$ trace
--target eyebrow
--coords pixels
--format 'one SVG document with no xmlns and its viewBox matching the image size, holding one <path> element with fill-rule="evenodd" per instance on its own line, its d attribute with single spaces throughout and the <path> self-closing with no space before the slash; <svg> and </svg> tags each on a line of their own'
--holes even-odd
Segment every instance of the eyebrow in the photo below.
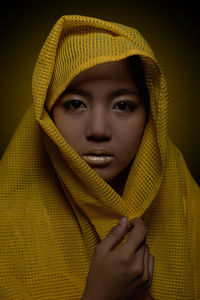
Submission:
<svg viewBox="0 0 200 300">
<path fill-rule="evenodd" d="M 131 95 L 135 95 L 135 96 L 139 97 L 139 93 L 135 90 L 130 88 L 122 88 L 115 90 L 108 94 L 108 95 L 110 98 L 117 97 L 121 95 L 127 94 Z M 68 87 L 64 92 L 64 94 L 76 94 L 82 96 L 89 97 L 89 98 L 91 97 L 91 93 L 90 92 L 83 89 L 71 86 L 72 87 Z"/>
</svg>

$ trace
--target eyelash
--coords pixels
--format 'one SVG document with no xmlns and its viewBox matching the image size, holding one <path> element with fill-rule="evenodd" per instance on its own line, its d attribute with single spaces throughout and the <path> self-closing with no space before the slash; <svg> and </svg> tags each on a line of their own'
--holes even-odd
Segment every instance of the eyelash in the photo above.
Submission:
<svg viewBox="0 0 200 300">
<path fill-rule="evenodd" d="M 63 105 L 65 109 L 69 109 L 70 105 L 73 104 L 78 103 L 76 102 L 80 103 L 84 103 L 82 101 L 78 100 L 69 100 L 71 101 L 67 101 L 63 103 Z"/>
<path fill-rule="evenodd" d="M 124 100 L 117 102 L 117 104 L 116 105 L 120 103 L 125 103 L 128 107 L 131 112 L 133 112 L 136 108 L 136 104 L 132 102 L 126 101 L 125 100 L 123 101 Z M 123 108 L 122 111 L 124 111 Z"/>
<path fill-rule="evenodd" d="M 133 112 L 136 108 L 136 104 L 135 104 L 132 102 L 127 101 L 123 100 L 122 101 L 118 101 L 117 104 L 114 105 L 116 105 L 120 103 L 124 103 L 128 106 L 130 111 Z M 69 100 L 71 101 L 67 101 L 63 103 L 64 108 L 67 110 L 71 107 L 69 106 L 78 102 L 80 105 L 81 103 L 84 104 L 82 101 L 78 100 Z M 80 108 L 80 106 L 78 108 L 74 108 L 71 110 L 76 110 Z M 126 111 L 126 107 L 124 110 L 122 109 L 120 109 L 121 111 Z"/>
</svg>

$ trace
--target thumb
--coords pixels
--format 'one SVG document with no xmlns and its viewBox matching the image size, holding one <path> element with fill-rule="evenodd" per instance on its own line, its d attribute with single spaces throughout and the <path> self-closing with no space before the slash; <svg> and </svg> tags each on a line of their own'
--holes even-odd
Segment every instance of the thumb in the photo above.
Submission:
<svg viewBox="0 0 200 300">
<path fill-rule="evenodd" d="M 128 222 L 126 217 L 122 217 L 116 226 L 113 227 L 106 237 L 101 243 L 103 245 L 101 245 L 105 252 L 111 251 L 115 246 L 117 246 L 123 238 L 127 232 L 127 230 Z"/>
</svg>

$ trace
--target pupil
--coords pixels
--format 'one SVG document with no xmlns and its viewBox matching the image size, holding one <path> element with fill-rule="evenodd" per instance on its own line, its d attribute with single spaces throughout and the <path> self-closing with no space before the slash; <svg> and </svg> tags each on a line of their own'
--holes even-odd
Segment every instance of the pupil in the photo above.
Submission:
<svg viewBox="0 0 200 300">
<path fill-rule="evenodd" d="M 80 101 L 76 100 L 74 101 L 72 102 L 74 103 L 72 103 L 74 107 L 75 108 L 79 108 L 80 106 Z"/>
<path fill-rule="evenodd" d="M 124 102 L 119 102 L 118 107 L 123 110 L 126 109 L 126 103 Z"/>
</svg>

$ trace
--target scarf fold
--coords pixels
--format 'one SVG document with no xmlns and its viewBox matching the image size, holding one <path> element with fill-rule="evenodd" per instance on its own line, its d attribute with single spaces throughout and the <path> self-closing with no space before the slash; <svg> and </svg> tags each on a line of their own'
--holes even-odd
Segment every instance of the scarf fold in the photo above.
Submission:
<svg viewBox="0 0 200 300">
<path fill-rule="evenodd" d="M 116 23 L 85 16 L 70 15 L 61 17 L 53 27 L 38 57 L 33 76 L 33 101 L 16 131 L 2 159 L 0 168 L 1 182 L 1 254 L 0 297 L 7 299 L 80 299 L 84 286 L 95 246 L 105 237 L 121 216 L 126 216 L 129 220 L 134 217 L 142 217 L 146 222 L 148 229 L 147 243 L 156 260 L 152 287 L 143 297 L 143 299 L 194 299 L 200 299 L 200 263 L 199 254 L 200 202 L 200 191 L 190 174 L 179 150 L 173 145 L 168 134 L 168 94 L 166 81 L 159 65 L 150 47 L 142 36 L 136 29 Z M 120 60 L 132 55 L 139 55 L 143 65 L 151 106 L 149 119 L 138 151 L 130 170 L 123 194 L 119 195 L 83 160 L 61 135 L 50 117 L 50 112 L 56 100 L 66 88 L 72 79 L 81 72 L 100 63 Z"/>
</svg>

